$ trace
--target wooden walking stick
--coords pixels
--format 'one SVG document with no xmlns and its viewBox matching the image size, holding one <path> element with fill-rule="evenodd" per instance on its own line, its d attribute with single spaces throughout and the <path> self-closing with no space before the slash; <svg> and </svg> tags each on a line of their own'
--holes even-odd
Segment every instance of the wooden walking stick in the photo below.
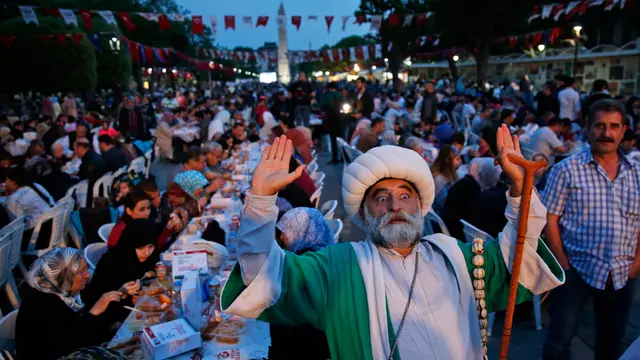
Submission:
<svg viewBox="0 0 640 360">
<path fill-rule="evenodd" d="M 518 222 L 517 235 L 517 239 L 512 267 L 508 298 L 499 357 L 500 360 L 506 360 L 507 358 L 510 339 L 512 328 L 513 318 L 516 302 L 516 298 L 525 241 L 525 237 L 527 232 L 528 218 L 534 179 L 536 171 L 547 164 L 546 160 L 528 161 L 523 158 L 509 154 L 507 156 L 509 161 L 523 168 L 525 172 Z"/>
</svg>

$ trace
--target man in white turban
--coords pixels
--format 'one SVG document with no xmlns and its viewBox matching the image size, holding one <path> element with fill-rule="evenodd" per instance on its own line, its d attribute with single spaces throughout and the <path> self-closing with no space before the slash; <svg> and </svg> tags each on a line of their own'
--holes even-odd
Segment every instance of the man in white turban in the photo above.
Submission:
<svg viewBox="0 0 640 360">
<path fill-rule="evenodd" d="M 239 264 L 234 268 L 222 294 L 222 308 L 229 313 L 287 325 L 310 324 L 326 332 L 332 359 L 438 359 L 453 360 L 482 359 L 486 341 L 487 313 L 506 308 L 512 260 L 516 241 L 516 219 L 521 199 L 524 172 L 506 158 L 508 153 L 522 157 L 516 137 L 511 137 L 508 128 L 498 130 L 499 163 L 513 183 L 507 197 L 509 204 L 505 212 L 508 222 L 498 240 L 463 243 L 440 233 L 423 237 L 423 216 L 429 211 L 434 195 L 433 180 L 426 162 L 414 151 L 393 146 L 377 147 L 358 157 L 348 168 L 343 177 L 343 198 L 346 212 L 353 222 L 367 231 L 367 238 L 357 243 L 342 243 L 300 256 L 281 250 L 274 239 L 278 210 L 275 204 L 277 192 L 300 176 L 302 167 L 289 174 L 288 167 L 292 146 L 283 136 L 266 149 L 254 173 L 238 235 Z M 563 283 L 564 273 L 547 247 L 538 238 L 545 224 L 546 210 L 535 192 L 532 197 L 517 301 L 521 302 Z"/>
</svg>

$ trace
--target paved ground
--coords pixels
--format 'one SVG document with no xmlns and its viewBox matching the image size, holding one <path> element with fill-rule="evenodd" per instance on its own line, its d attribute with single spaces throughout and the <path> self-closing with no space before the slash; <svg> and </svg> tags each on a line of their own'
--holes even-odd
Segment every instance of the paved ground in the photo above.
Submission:
<svg viewBox="0 0 640 360">
<path fill-rule="evenodd" d="M 509 358 L 521 360 L 541 360 L 542 348 L 546 332 L 544 328 L 537 332 L 534 327 L 531 303 L 518 306 L 514 323 L 514 330 L 511 338 Z M 363 231 L 349 222 L 345 217 L 342 205 L 341 188 L 341 180 L 343 165 L 326 165 L 330 157 L 326 154 L 321 154 L 319 159 L 320 171 L 324 171 L 326 175 L 321 200 L 321 204 L 329 200 L 339 199 L 340 204 L 336 213 L 336 218 L 343 219 L 344 227 L 340 237 L 341 241 L 359 241 L 365 238 Z M 572 356 L 574 360 L 589 360 L 594 358 L 595 328 L 591 304 L 588 304 L 581 320 L 578 335 L 574 338 L 572 346 Z M 640 286 L 636 286 L 635 300 L 631 309 L 630 320 L 627 326 L 623 350 L 631 344 L 634 340 L 640 336 Z M 493 330 L 493 334 L 489 339 L 488 350 L 490 359 L 497 359 L 499 351 L 502 329 L 503 313 L 497 315 Z M 543 302 L 543 324 L 548 324 L 548 315 L 546 311 L 548 304 Z"/>
</svg>

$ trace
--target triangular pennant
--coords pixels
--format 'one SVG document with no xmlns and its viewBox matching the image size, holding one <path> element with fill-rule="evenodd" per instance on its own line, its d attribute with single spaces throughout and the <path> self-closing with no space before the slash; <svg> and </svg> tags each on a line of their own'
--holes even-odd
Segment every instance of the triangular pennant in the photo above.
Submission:
<svg viewBox="0 0 640 360">
<path fill-rule="evenodd" d="M 83 20 L 86 30 L 90 32 L 92 31 L 92 12 L 86 9 L 82 9 L 78 11 Z"/>
<path fill-rule="evenodd" d="M 325 16 L 325 20 L 327 25 L 327 30 L 328 34 L 330 32 L 330 28 L 332 23 L 334 19 L 334 16 Z"/>
<path fill-rule="evenodd" d="M 72 24 L 76 26 L 78 25 L 77 20 L 77 19 L 73 10 L 67 9 L 58 9 L 59 14 L 61 15 L 67 25 Z"/>
<path fill-rule="evenodd" d="M 529 24 L 530 23 L 535 19 L 539 17 L 540 17 L 540 7 L 538 6 L 534 6 L 533 11 L 531 15 L 528 20 Z"/>
<path fill-rule="evenodd" d="M 354 23 L 360 25 L 366 22 L 366 15 L 357 15 Z"/>
<path fill-rule="evenodd" d="M 139 64 L 140 62 L 139 44 L 133 41 L 129 41 L 128 44 L 130 54 L 131 58 L 134 63 Z"/>
<path fill-rule="evenodd" d="M 395 26 L 399 25 L 399 16 L 396 14 L 390 14 L 388 18 L 389 24 L 393 26 Z"/>
<path fill-rule="evenodd" d="M 31 6 L 19 6 L 19 9 L 22 15 L 26 25 L 32 22 L 36 24 L 37 25 L 39 25 L 39 22 L 37 16 L 35 12 Z"/>
<path fill-rule="evenodd" d="M 404 16 L 403 26 L 411 26 L 414 15 L 412 14 L 408 14 Z"/>
<path fill-rule="evenodd" d="M 605 2 L 605 0 L 591 0 L 590 2 L 590 6 L 588 7 L 595 7 L 603 5 Z"/>
<path fill-rule="evenodd" d="M 574 9 L 582 2 L 580 1 L 571 1 L 573 2 L 568 3 L 565 12 L 566 16 L 566 20 L 570 20 L 575 14 L 575 10 Z"/>
<path fill-rule="evenodd" d="M 366 46 L 362 46 L 363 50 L 363 54 L 364 60 L 370 60 L 372 55 L 369 47 L 365 45 Z"/>
<path fill-rule="evenodd" d="M 64 44 L 67 37 L 66 34 L 56 34 L 55 37 L 58 42 L 62 44 Z"/>
<path fill-rule="evenodd" d="M 347 23 L 350 17 L 351 16 L 341 16 L 342 22 L 342 31 L 345 31 Z"/>
<path fill-rule="evenodd" d="M 71 34 L 71 37 L 74 42 L 74 43 L 77 47 L 80 43 L 80 42 L 84 36 L 84 34 L 82 33 L 73 33 L 75 34 Z"/>
<path fill-rule="evenodd" d="M 370 19 L 371 19 L 370 30 L 378 32 L 380 29 L 382 21 L 382 15 L 372 15 Z"/>
<path fill-rule="evenodd" d="M 225 30 L 229 29 L 235 30 L 235 16 L 224 16 L 225 28 Z"/>
<path fill-rule="evenodd" d="M 293 16 L 292 15 L 291 20 L 292 25 L 294 25 L 298 31 L 299 31 L 301 23 L 302 17 L 300 16 Z"/>
<path fill-rule="evenodd" d="M 374 56 L 377 60 L 378 59 L 382 58 L 382 48 L 381 44 L 375 44 L 374 47 Z"/>
<path fill-rule="evenodd" d="M 171 28 L 171 24 L 166 14 L 159 14 L 158 17 L 159 30 L 169 29 Z"/>
<path fill-rule="evenodd" d="M 103 11 L 98 11 L 98 12 L 103 18 L 107 24 L 110 24 L 117 25 L 117 22 L 111 11 L 105 10 Z"/>
<path fill-rule="evenodd" d="M 543 7 L 541 19 L 546 19 L 550 17 L 553 9 L 554 4 L 550 4 L 548 5 L 544 5 Z"/>
<path fill-rule="evenodd" d="M 212 29 L 212 33 L 214 38 L 217 38 L 218 19 L 218 17 L 216 16 L 209 16 L 210 24 Z"/>
<path fill-rule="evenodd" d="M 564 10 L 565 6 L 564 4 L 556 4 L 553 11 L 554 13 L 554 19 L 556 22 L 559 21 L 561 15 L 564 14 Z"/>
<path fill-rule="evenodd" d="M 195 34 L 203 35 L 204 33 L 204 27 L 202 15 L 193 15 L 192 18 L 192 33 Z"/>
<path fill-rule="evenodd" d="M 102 45 L 100 39 L 100 35 L 98 34 L 90 34 L 88 37 L 90 41 L 96 50 L 96 51 L 101 52 L 102 50 Z"/>
<path fill-rule="evenodd" d="M 256 24 L 256 27 L 260 27 L 261 26 L 265 27 L 267 26 L 269 17 L 267 16 L 258 16 Z"/>
<path fill-rule="evenodd" d="M 125 12 L 121 12 L 118 14 L 123 22 L 124 26 L 129 30 L 127 31 L 132 31 L 136 28 L 134 24 L 132 22 L 129 13 Z"/>
<path fill-rule="evenodd" d="M 144 46 L 144 51 L 145 63 L 150 65 L 154 64 L 154 59 L 153 48 L 148 46 Z"/>
<path fill-rule="evenodd" d="M 518 38 L 516 37 L 518 36 L 510 36 L 509 39 L 509 47 L 512 48 L 516 46 Z"/>
<path fill-rule="evenodd" d="M 554 43 L 556 39 L 560 36 L 560 28 L 553 28 L 549 36 L 549 43 L 552 44 Z"/>
<path fill-rule="evenodd" d="M 439 45 L 440 38 L 438 37 L 434 40 L 433 45 L 435 47 Z"/>
</svg>

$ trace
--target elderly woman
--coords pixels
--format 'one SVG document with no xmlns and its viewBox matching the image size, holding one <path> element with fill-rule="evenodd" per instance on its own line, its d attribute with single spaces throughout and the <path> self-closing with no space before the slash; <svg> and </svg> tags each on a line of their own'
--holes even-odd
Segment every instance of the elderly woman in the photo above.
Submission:
<svg viewBox="0 0 640 360">
<path fill-rule="evenodd" d="M 224 185 L 225 179 L 217 178 L 210 183 L 203 174 L 195 170 L 190 170 L 177 174 L 174 179 L 173 183 L 169 186 L 165 195 L 170 205 L 175 208 L 180 207 L 184 208 L 187 212 L 190 218 L 200 216 L 207 201 L 208 195 L 212 194 Z"/>
<path fill-rule="evenodd" d="M 494 165 L 494 158 L 474 158 L 469 165 L 469 173 L 464 177 L 455 183 L 449 190 L 441 215 L 452 237 L 459 239 L 465 239 L 461 220 L 469 221 L 471 218 L 471 213 L 474 209 L 477 201 L 483 191 L 496 185 L 499 179 L 501 168 Z"/>
<path fill-rule="evenodd" d="M 16 349 L 20 359 L 37 359 L 41 360 L 56 359 L 84 347 L 100 344 L 110 338 L 108 331 L 113 324 L 103 314 L 111 302 L 119 302 L 123 293 L 116 291 L 100 294 L 92 306 L 85 306 L 81 294 L 91 277 L 88 266 L 81 251 L 71 248 L 56 248 L 46 253 L 33 263 L 26 279 L 29 287 L 20 308 L 16 323 Z M 122 286 L 129 291 L 133 292 L 133 288 Z"/>
<path fill-rule="evenodd" d="M 318 251 L 334 243 L 333 234 L 325 222 L 322 214 L 317 209 L 300 207 L 287 211 L 276 224 L 276 238 L 282 248 L 299 255 L 309 252 Z M 330 357 L 325 333 L 308 325 L 302 326 L 271 325 L 271 331 L 272 345 L 270 349 L 270 358 L 279 359 L 290 359 L 299 358 L 323 360 Z"/>
</svg>

